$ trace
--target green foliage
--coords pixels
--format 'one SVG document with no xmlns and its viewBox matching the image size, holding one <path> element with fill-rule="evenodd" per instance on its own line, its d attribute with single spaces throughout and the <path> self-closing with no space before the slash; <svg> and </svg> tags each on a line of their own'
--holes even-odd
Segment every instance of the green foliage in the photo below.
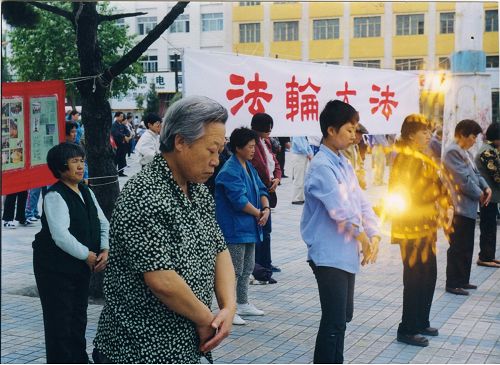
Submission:
<svg viewBox="0 0 500 365">
<path fill-rule="evenodd" d="M 154 113 L 158 114 L 160 101 L 158 95 L 156 91 L 155 83 L 151 83 L 150 88 L 148 91 L 146 98 L 146 102 L 147 104 L 146 109 L 144 114 L 153 113 Z"/>
<path fill-rule="evenodd" d="M 177 101 L 181 99 L 182 99 L 182 94 L 181 92 L 177 92 L 172 98 L 169 102 L 169 105 L 171 105 Z"/>
<path fill-rule="evenodd" d="M 136 104 L 136 108 L 140 111 L 142 111 L 144 108 L 144 103 L 145 99 L 144 96 L 145 95 L 139 94 L 135 97 Z"/>
<path fill-rule="evenodd" d="M 12 56 L 8 61 L 15 71 L 18 81 L 35 81 L 65 79 L 75 78 L 80 76 L 78 56 L 76 42 L 76 35 L 72 25 L 69 21 L 62 17 L 42 10 L 34 9 L 39 15 L 40 21 L 35 29 L 29 29 L 18 27 L 12 29 L 9 33 L 9 37 L 12 48 Z M 117 61 L 122 55 L 133 47 L 135 36 L 127 35 L 126 28 L 118 25 L 114 22 L 107 21 L 100 24 L 98 31 L 98 39 L 101 52 L 103 56 L 103 66 L 107 67 Z M 116 97 L 124 95 L 131 89 L 136 87 L 134 76 L 142 75 L 141 65 L 137 62 L 128 68 L 120 75 L 113 80 L 111 92 L 111 96 Z M 111 7 L 108 2 L 99 2 L 98 11 L 102 14 L 112 14 L 115 9 Z M 66 85 L 68 97 L 79 95 L 76 86 L 71 80 Z M 52 2 L 49 4 L 71 11 L 71 2 Z"/>
</svg>

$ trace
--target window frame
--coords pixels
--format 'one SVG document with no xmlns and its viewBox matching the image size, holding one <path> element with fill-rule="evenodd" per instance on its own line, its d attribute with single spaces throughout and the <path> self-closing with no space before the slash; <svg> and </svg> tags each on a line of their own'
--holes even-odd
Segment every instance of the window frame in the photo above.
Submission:
<svg viewBox="0 0 500 365">
<path fill-rule="evenodd" d="M 499 67 L 499 55 L 486 55 L 486 68 L 489 69 L 498 69 Z M 493 66 L 488 66 L 488 62 L 493 63 Z M 493 62 L 491 62 L 489 61 L 493 60 Z M 496 63 L 496 67 L 495 64 Z M 496 62 L 495 61 L 496 59 Z"/>
<path fill-rule="evenodd" d="M 273 42 L 298 41 L 299 39 L 299 21 L 273 21 Z M 277 29 L 277 27 L 285 25 L 284 29 Z M 279 32 L 279 35 L 285 35 L 285 37 L 277 37 L 277 32 Z M 286 38 L 282 40 L 281 38 Z"/>
<path fill-rule="evenodd" d="M 189 14 L 180 14 L 175 20 L 169 28 L 169 32 L 172 33 L 189 33 L 190 31 L 190 18 Z"/>
<path fill-rule="evenodd" d="M 368 38 L 381 37 L 382 32 L 381 28 L 382 16 L 362 16 L 358 17 L 353 17 L 353 38 Z"/>
<path fill-rule="evenodd" d="M 145 54 L 138 60 L 141 64 L 143 69 L 143 73 L 153 73 L 158 72 L 158 55 L 156 54 Z"/>
<path fill-rule="evenodd" d="M 456 12 L 441 12 L 440 15 L 439 26 L 439 30 L 440 34 L 452 34 L 454 33 L 455 13 Z M 443 19 L 443 16 L 449 16 L 450 14 L 452 15 L 452 19 Z M 450 21 L 451 23 L 451 32 L 450 29 Z"/>
<path fill-rule="evenodd" d="M 485 10 L 485 23 L 484 32 L 498 32 L 498 9 L 489 9 Z M 496 14 L 496 18 L 495 16 L 492 17 L 488 17 L 488 14 Z"/>
<path fill-rule="evenodd" d="M 319 40 L 340 39 L 340 18 L 325 18 L 323 19 L 313 19 L 313 40 Z M 331 26 L 331 32 L 333 36 L 329 37 L 329 30 Z M 326 24 L 331 21 L 333 24 Z M 318 34 L 322 31 L 325 34 Z M 321 25 L 320 23 L 326 23 L 325 25 Z M 324 35 L 324 37 L 321 36 Z"/>
<path fill-rule="evenodd" d="M 224 21 L 223 12 L 213 12 L 211 13 L 204 13 L 200 14 L 201 26 L 201 32 L 209 32 L 224 31 Z M 221 17 L 215 17 L 219 15 Z"/>
<path fill-rule="evenodd" d="M 425 14 L 421 13 L 416 14 L 397 14 L 396 17 L 396 33 L 395 31 L 396 36 L 425 35 Z M 420 30 L 420 17 L 422 22 L 421 33 Z"/>
<path fill-rule="evenodd" d="M 369 59 L 365 60 L 353 60 L 353 66 L 356 67 L 372 68 L 376 69 L 380 69 L 381 67 L 381 60 L 379 59 Z"/>
<path fill-rule="evenodd" d="M 150 16 L 146 17 L 137 17 L 137 31 L 139 35 L 147 35 L 158 23 L 157 17 L 155 16 Z M 149 19 L 147 20 L 142 20 L 144 19 Z"/>
<path fill-rule="evenodd" d="M 394 68 L 395 70 L 400 71 L 408 71 L 419 70 L 423 70 L 425 66 L 424 58 L 402 58 L 398 59 L 395 59 Z M 420 69 L 418 66 L 415 68 L 411 65 L 415 64 L 420 65 Z M 400 66 L 404 66 L 403 61 L 407 65 L 409 66 L 407 67 L 402 67 Z"/>
<path fill-rule="evenodd" d="M 254 23 L 240 23 L 239 26 L 239 43 L 260 43 L 261 35 L 260 22 L 256 22 Z M 256 29 L 250 30 L 251 26 L 255 26 Z M 249 37 L 250 33 L 252 36 Z"/>
</svg>

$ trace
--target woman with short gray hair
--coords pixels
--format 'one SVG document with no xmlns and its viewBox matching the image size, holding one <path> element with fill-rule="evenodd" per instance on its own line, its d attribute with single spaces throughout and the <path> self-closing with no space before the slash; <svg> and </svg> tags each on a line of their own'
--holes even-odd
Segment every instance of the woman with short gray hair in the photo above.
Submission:
<svg viewBox="0 0 500 365">
<path fill-rule="evenodd" d="M 199 363 L 201 355 L 212 361 L 210 351 L 229 335 L 236 307 L 235 294 L 235 275 L 230 255 L 215 217 L 214 201 L 204 183 L 213 173 L 219 162 L 219 153 L 224 147 L 227 112 L 221 105 L 208 98 L 192 96 L 174 103 L 167 112 L 160 135 L 161 151 L 148 165 L 126 183 L 117 201 L 111 221 L 109 271 L 104 280 L 105 303 L 99 322 L 93 355 L 95 363 Z M 220 310 L 216 315 L 210 309 L 214 290 Z"/>
</svg>

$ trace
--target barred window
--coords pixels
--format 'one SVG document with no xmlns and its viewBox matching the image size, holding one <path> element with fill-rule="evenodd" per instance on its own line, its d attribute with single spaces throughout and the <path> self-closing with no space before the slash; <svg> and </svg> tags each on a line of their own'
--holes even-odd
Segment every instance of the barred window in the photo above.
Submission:
<svg viewBox="0 0 500 365">
<path fill-rule="evenodd" d="M 486 10 L 485 13 L 485 32 L 498 32 L 498 9 L 493 9 L 495 10 Z"/>
<path fill-rule="evenodd" d="M 424 65 L 423 58 L 415 58 L 411 59 L 397 59 L 395 62 L 395 69 L 398 70 L 404 71 L 405 70 L 422 70 Z"/>
<path fill-rule="evenodd" d="M 289 21 L 287 22 L 274 22 L 273 27 L 274 25 L 274 41 L 297 41 L 298 39 L 299 21 Z"/>
<path fill-rule="evenodd" d="M 454 21 L 455 15 L 454 11 L 449 13 L 441 13 L 440 16 L 440 32 L 441 34 L 445 34 L 454 33 Z"/>
<path fill-rule="evenodd" d="M 189 14 L 180 14 L 172 24 L 168 30 L 172 33 L 188 33 L 190 30 Z"/>
<path fill-rule="evenodd" d="M 239 27 L 239 39 L 240 43 L 256 43 L 260 42 L 260 23 L 248 23 L 244 24 L 240 24 Z"/>
<path fill-rule="evenodd" d="M 381 33 L 381 16 L 374 16 L 372 17 L 354 17 L 354 38 L 376 37 L 380 37 Z"/>
<path fill-rule="evenodd" d="M 202 26 L 202 31 L 204 32 L 215 31 L 222 31 L 223 29 L 223 13 L 207 13 L 205 14 L 201 14 Z"/>
<path fill-rule="evenodd" d="M 396 15 L 396 35 L 415 35 L 424 34 L 424 14 L 415 14 L 411 15 Z"/>
<path fill-rule="evenodd" d="M 137 20 L 138 29 L 138 33 L 141 35 L 145 35 L 149 33 L 157 24 L 157 17 L 138 17 Z"/>
<path fill-rule="evenodd" d="M 313 20 L 313 40 L 335 39 L 339 39 L 339 19 L 322 19 L 320 20 Z"/>
<path fill-rule="evenodd" d="M 356 60 L 354 61 L 353 62 L 353 66 L 357 67 L 374 68 L 380 68 L 380 60 Z"/>
</svg>

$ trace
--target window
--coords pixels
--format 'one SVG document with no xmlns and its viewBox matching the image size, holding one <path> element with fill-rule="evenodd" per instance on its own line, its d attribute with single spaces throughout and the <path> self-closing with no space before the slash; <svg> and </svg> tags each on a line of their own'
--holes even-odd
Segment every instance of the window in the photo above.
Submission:
<svg viewBox="0 0 500 365">
<path fill-rule="evenodd" d="M 496 10 L 486 10 L 485 13 L 485 32 L 498 32 L 498 9 L 494 9 Z"/>
<path fill-rule="evenodd" d="M 217 31 L 222 31 L 223 29 L 223 13 L 207 13 L 205 14 L 201 14 L 202 26 L 202 31 L 204 32 Z"/>
<path fill-rule="evenodd" d="M 490 56 L 486 56 L 486 68 L 499 68 L 499 56 L 497 55 L 494 55 Z"/>
<path fill-rule="evenodd" d="M 119 18 L 121 19 L 116 19 L 115 22 L 116 25 L 123 28 L 124 27 L 126 26 L 125 21 L 125 19 L 123 18 Z"/>
<path fill-rule="evenodd" d="M 328 61 L 324 63 L 327 63 L 325 64 L 334 65 L 338 65 L 341 63 L 338 61 Z"/>
<path fill-rule="evenodd" d="M 445 34 L 454 33 L 454 21 L 455 13 L 451 12 L 449 13 L 441 13 L 440 16 L 440 32 L 441 34 Z"/>
<path fill-rule="evenodd" d="M 188 33 L 189 31 L 189 15 L 187 14 L 182 14 L 177 17 L 177 18 L 169 28 L 170 32 L 173 33 Z"/>
<path fill-rule="evenodd" d="M 451 67 L 450 58 L 448 57 L 439 57 L 438 62 L 438 69 L 443 70 L 449 70 Z"/>
<path fill-rule="evenodd" d="M 239 6 L 256 6 L 260 5 L 260 1 L 240 1 L 239 4 Z"/>
<path fill-rule="evenodd" d="M 142 64 L 143 68 L 143 72 L 146 73 L 157 72 L 158 68 L 158 59 L 157 55 L 145 55 L 139 60 Z"/>
<path fill-rule="evenodd" d="M 177 56 L 177 70 L 178 72 L 182 72 L 182 59 L 179 55 L 169 55 L 170 69 L 172 72 L 176 72 L 175 61 L 176 56 Z"/>
<path fill-rule="evenodd" d="M 493 93 L 492 91 L 492 122 L 500 123 L 499 105 L 500 97 L 499 93 L 498 91 L 494 91 Z"/>
<path fill-rule="evenodd" d="M 298 41 L 298 31 L 299 21 L 290 21 L 288 22 L 274 22 L 274 41 Z"/>
<path fill-rule="evenodd" d="M 138 28 L 138 33 L 141 35 L 145 35 L 149 33 L 157 24 L 157 17 L 139 17 L 137 18 Z"/>
<path fill-rule="evenodd" d="M 321 20 L 313 20 L 313 40 L 335 39 L 339 39 L 339 19 L 323 19 Z"/>
<path fill-rule="evenodd" d="M 396 15 L 396 35 L 411 35 L 424 34 L 424 14 L 416 14 L 412 15 Z"/>
<path fill-rule="evenodd" d="M 381 33 L 381 16 L 375 16 L 373 17 L 354 17 L 354 38 L 376 37 L 380 37 Z"/>
<path fill-rule="evenodd" d="M 395 69 L 403 71 L 404 70 L 422 70 L 424 65 L 423 58 L 416 58 L 414 59 L 397 59 L 395 62 Z"/>
<path fill-rule="evenodd" d="M 245 24 L 240 24 L 239 27 L 239 39 L 240 43 L 254 43 L 260 42 L 260 23 L 249 23 Z"/>
<path fill-rule="evenodd" d="M 356 60 L 354 61 L 353 62 L 353 66 L 357 67 L 374 68 L 380 68 L 380 60 Z"/>
</svg>

